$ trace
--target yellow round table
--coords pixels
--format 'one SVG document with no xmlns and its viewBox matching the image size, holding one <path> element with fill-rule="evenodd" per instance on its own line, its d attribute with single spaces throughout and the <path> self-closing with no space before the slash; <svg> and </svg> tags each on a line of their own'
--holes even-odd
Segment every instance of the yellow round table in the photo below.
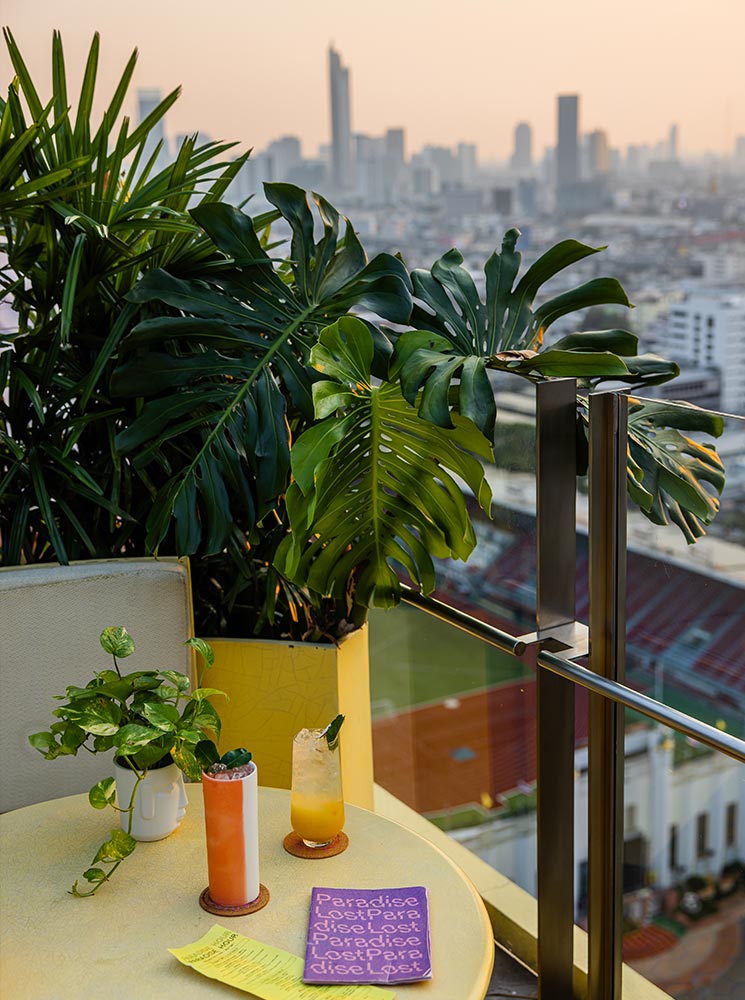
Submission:
<svg viewBox="0 0 745 1000">
<path fill-rule="evenodd" d="M 299 956 L 304 956 L 311 887 L 317 885 L 345 888 L 381 888 L 423 884 L 429 891 L 433 978 L 429 981 L 392 987 L 397 997 L 427 1000 L 484 1000 L 491 973 L 494 952 L 492 932 L 482 901 L 463 873 L 437 848 L 406 828 L 360 808 L 346 806 L 349 850 L 335 857 L 311 861 L 291 857 L 281 845 L 289 829 L 289 791 L 267 788 L 259 789 L 260 877 L 272 896 L 266 909 L 244 917 L 219 918 L 201 910 L 197 898 L 208 883 L 201 785 L 188 785 L 189 806 L 181 827 L 163 841 L 141 844 L 93 898 L 77 899 L 65 892 L 87 867 L 115 820 L 113 811 L 95 812 L 83 794 L 49 801 L 0 815 L 0 993 L 4 1000 L 182 1000 L 241 996 L 240 991 L 207 978 L 179 963 L 167 950 L 197 941 L 216 923 Z"/>
</svg>

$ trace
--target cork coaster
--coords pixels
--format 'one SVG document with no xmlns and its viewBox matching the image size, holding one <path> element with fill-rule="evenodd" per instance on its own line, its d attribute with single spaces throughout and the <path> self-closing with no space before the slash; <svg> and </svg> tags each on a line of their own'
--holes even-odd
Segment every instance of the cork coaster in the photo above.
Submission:
<svg viewBox="0 0 745 1000">
<path fill-rule="evenodd" d="M 342 830 L 331 843 L 324 847 L 314 848 L 308 847 L 293 830 L 284 839 L 283 844 L 285 851 L 296 857 L 307 859 L 319 859 L 332 857 L 342 853 L 348 848 L 349 840 L 347 836 Z"/>
<path fill-rule="evenodd" d="M 267 887 L 260 883 L 259 895 L 251 902 L 241 905 L 230 906 L 216 903 L 209 895 L 209 887 L 204 889 L 199 898 L 199 904 L 205 910 L 213 914 L 226 917 L 247 915 L 258 911 L 265 907 L 269 901 L 270 895 Z"/>
</svg>

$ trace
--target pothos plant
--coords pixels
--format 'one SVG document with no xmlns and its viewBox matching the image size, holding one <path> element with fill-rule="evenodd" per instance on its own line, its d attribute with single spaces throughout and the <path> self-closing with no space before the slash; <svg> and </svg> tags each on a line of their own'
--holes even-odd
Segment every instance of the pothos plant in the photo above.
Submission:
<svg viewBox="0 0 745 1000">
<path fill-rule="evenodd" d="M 174 762 L 190 780 L 199 781 L 203 770 L 220 759 L 214 740 L 219 738 L 221 726 L 219 715 L 208 699 L 225 692 L 201 686 L 204 673 L 214 660 L 212 648 L 203 639 L 191 638 L 185 642 L 199 653 L 202 663 L 198 685 L 191 693 L 189 676 L 174 670 L 145 670 L 123 673 L 118 662 L 134 653 L 135 643 L 125 627 L 104 628 L 100 636 L 100 645 L 113 658 L 113 669 L 98 671 L 85 687 L 68 686 L 59 700 L 66 702 L 52 713 L 58 719 L 48 730 L 30 735 L 29 742 L 48 760 L 77 753 L 81 749 L 93 754 L 114 751 L 116 763 L 133 770 L 135 780 L 129 804 L 117 803 L 114 777 L 106 777 L 93 786 L 88 795 L 90 804 L 97 809 L 111 808 L 127 817 L 122 829 L 115 828 L 96 853 L 92 866 L 82 874 L 89 888 L 84 892 L 76 879 L 70 892 L 77 897 L 91 896 L 111 877 L 122 861 L 132 853 L 137 843 L 131 834 L 133 813 L 138 788 L 149 770 Z"/>
</svg>

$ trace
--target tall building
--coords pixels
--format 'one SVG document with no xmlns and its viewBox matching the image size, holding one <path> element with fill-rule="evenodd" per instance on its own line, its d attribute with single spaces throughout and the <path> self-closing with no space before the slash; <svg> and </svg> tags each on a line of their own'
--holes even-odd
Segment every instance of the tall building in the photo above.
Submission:
<svg viewBox="0 0 745 1000">
<path fill-rule="evenodd" d="M 477 166 L 477 148 L 475 144 L 469 143 L 458 143 L 456 154 L 457 164 L 457 180 L 465 186 L 472 186 L 476 180 Z"/>
<path fill-rule="evenodd" d="M 353 136 L 353 147 L 355 151 L 355 164 L 356 190 L 366 205 L 377 206 L 384 204 L 386 200 L 385 149 L 385 139 L 358 133 Z"/>
<path fill-rule="evenodd" d="M 745 294 L 736 286 L 699 287 L 689 292 L 684 300 L 671 308 L 662 347 L 674 360 L 686 363 L 698 369 L 719 369 L 721 384 L 720 409 L 745 416 Z"/>
<path fill-rule="evenodd" d="M 607 174 L 610 168 L 610 154 L 607 133 L 603 130 L 594 130 L 587 135 L 587 164 L 589 177 L 593 178 Z"/>
<path fill-rule="evenodd" d="M 421 155 L 424 161 L 434 168 L 436 176 L 436 189 L 457 183 L 458 179 L 458 162 L 450 147 L 427 145 L 422 148 Z"/>
<path fill-rule="evenodd" d="M 387 128 L 384 138 L 385 142 L 385 155 L 401 165 L 405 163 L 405 130 L 402 128 Z"/>
<path fill-rule="evenodd" d="M 270 143 L 265 152 L 270 161 L 271 177 L 271 181 L 287 181 L 302 162 L 301 144 L 299 138 L 292 136 L 285 136 Z"/>
<path fill-rule="evenodd" d="M 524 172 L 529 171 L 532 167 L 532 130 L 530 125 L 525 122 L 519 122 L 515 128 L 514 133 L 514 150 L 511 159 L 511 165 L 514 170 L 520 172 Z"/>
<path fill-rule="evenodd" d="M 330 105 L 331 115 L 331 177 L 333 186 L 336 191 L 350 191 L 354 183 L 353 170 L 349 70 L 342 65 L 339 54 L 330 46 L 329 53 Z"/>
<path fill-rule="evenodd" d="M 678 158 L 678 128 L 677 124 L 672 124 L 670 127 L 668 141 L 668 156 L 671 161 L 676 161 Z"/>
<path fill-rule="evenodd" d="M 403 128 L 391 128 L 386 131 L 384 136 L 385 182 L 389 195 L 391 203 L 395 203 L 400 199 L 406 185 L 405 150 L 405 132 Z"/>
<path fill-rule="evenodd" d="M 556 166 L 556 183 L 559 191 L 576 185 L 580 179 L 579 136 L 579 95 L 559 95 L 557 101 L 557 143 Z"/>
<path fill-rule="evenodd" d="M 162 116 L 149 132 L 145 145 L 143 162 L 147 162 L 160 142 L 161 148 L 157 158 L 156 165 L 157 169 L 162 169 L 169 161 L 169 152 L 164 127 L 164 119 Z M 137 93 L 138 109 L 138 124 L 140 124 L 155 110 L 162 100 L 162 92 L 158 89 L 138 89 Z"/>
</svg>

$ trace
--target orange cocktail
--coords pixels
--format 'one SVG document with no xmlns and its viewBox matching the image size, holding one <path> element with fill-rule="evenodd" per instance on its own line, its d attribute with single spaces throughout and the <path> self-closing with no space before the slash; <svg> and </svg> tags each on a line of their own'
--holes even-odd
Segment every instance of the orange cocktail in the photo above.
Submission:
<svg viewBox="0 0 745 1000">
<path fill-rule="evenodd" d="M 309 730 L 304 728 L 295 737 L 293 743 L 293 767 L 291 805 L 291 822 L 294 831 L 308 847 L 324 847 L 331 843 L 343 829 L 345 819 L 340 766 L 340 757 L 338 746 L 331 749 L 321 729 Z"/>
<path fill-rule="evenodd" d="M 258 816 L 257 779 L 256 764 L 251 763 L 214 774 L 204 772 L 202 781 L 204 800 L 210 902 L 220 907 L 244 907 L 259 897 Z"/>
</svg>

